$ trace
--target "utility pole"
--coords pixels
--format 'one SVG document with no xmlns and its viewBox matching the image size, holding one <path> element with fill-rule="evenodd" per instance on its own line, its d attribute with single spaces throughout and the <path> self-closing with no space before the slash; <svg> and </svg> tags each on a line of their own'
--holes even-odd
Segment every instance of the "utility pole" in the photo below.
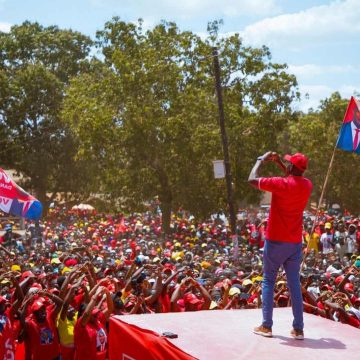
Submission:
<svg viewBox="0 0 360 360">
<path fill-rule="evenodd" d="M 218 55 L 218 51 L 215 46 L 213 50 L 214 76 L 215 74 L 215 84 L 218 101 L 219 117 L 219 122 L 221 133 L 222 142 L 224 158 L 225 174 L 226 183 L 227 191 L 227 199 L 229 211 L 231 232 L 232 232 L 234 245 L 234 257 L 238 258 L 237 257 L 238 247 L 236 229 L 236 216 L 234 208 L 233 199 L 232 179 L 231 172 L 229 156 L 228 145 L 228 141 L 225 127 L 223 103 L 221 82 L 220 69 Z"/>
</svg>

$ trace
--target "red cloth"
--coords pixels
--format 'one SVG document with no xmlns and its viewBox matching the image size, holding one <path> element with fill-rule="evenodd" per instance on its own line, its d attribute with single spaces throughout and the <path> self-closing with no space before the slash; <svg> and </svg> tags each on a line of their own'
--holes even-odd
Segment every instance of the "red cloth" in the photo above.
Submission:
<svg viewBox="0 0 360 360">
<path fill-rule="evenodd" d="M 15 359 L 16 360 L 24 360 L 25 358 L 25 346 L 24 341 L 23 343 L 19 343 L 16 348 Z"/>
<path fill-rule="evenodd" d="M 258 184 L 260 190 L 268 191 L 272 193 L 272 198 L 268 224 L 266 238 L 270 240 L 293 243 L 298 243 L 302 241 L 302 230 L 303 212 L 306 206 L 312 190 L 312 184 L 310 180 L 300 176 L 290 176 L 284 177 L 280 177 L 260 178 Z"/>
<path fill-rule="evenodd" d="M 107 352 L 107 334 L 105 326 L 106 321 L 104 316 L 102 312 L 99 312 L 95 323 L 88 322 L 85 327 L 81 325 L 81 317 L 77 322 L 75 326 L 74 333 L 75 355 L 75 360 L 105 360 Z"/>
<path fill-rule="evenodd" d="M 65 264 L 65 266 L 69 267 L 77 265 L 78 261 L 75 259 L 67 259 L 64 264 Z"/>
<path fill-rule="evenodd" d="M 169 294 L 166 292 L 165 294 L 161 294 L 159 298 L 161 302 L 162 313 L 169 313 L 171 310 L 171 301 Z"/>
<path fill-rule="evenodd" d="M 75 295 L 73 300 L 71 304 L 78 312 L 79 309 L 81 304 L 83 303 L 85 298 L 85 294 L 81 293 L 82 294 Z"/>
<path fill-rule="evenodd" d="M 11 321 L 10 321 L 8 312 L 0 316 L 0 322 L 1 326 L 0 335 L 0 359 L 14 359 L 15 349 L 15 344 L 14 340 L 15 340 L 14 332 Z"/>
<path fill-rule="evenodd" d="M 53 359 L 57 357 L 60 353 L 60 349 L 58 336 L 57 329 L 55 323 L 55 315 L 53 306 L 49 306 L 47 309 L 46 319 L 44 323 L 38 323 L 31 314 L 26 320 L 27 336 L 26 341 L 31 353 L 31 359 L 35 360 L 40 359 Z"/>
<path fill-rule="evenodd" d="M 357 318 L 350 316 L 349 317 L 348 324 L 354 327 L 359 328 L 360 328 L 360 322 Z"/>
<path fill-rule="evenodd" d="M 194 360 L 196 358 L 184 352 L 169 341 L 167 339 L 152 331 L 140 328 L 134 325 L 128 324 L 122 321 L 117 317 L 111 317 L 110 320 L 109 343 L 109 360 L 114 360 L 132 358 L 138 360 Z"/>
<path fill-rule="evenodd" d="M 73 347 L 67 347 L 60 344 L 61 352 L 61 354 L 62 360 L 74 360 L 75 352 L 75 348 Z"/>
</svg>

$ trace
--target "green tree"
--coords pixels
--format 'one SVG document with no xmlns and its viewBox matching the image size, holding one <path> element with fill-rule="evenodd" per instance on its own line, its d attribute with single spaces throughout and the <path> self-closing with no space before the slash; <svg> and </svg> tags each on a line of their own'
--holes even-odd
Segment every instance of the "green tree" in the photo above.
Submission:
<svg viewBox="0 0 360 360">
<path fill-rule="evenodd" d="M 318 203 L 332 155 L 335 146 L 346 109 L 349 100 L 341 98 L 340 94 L 335 92 L 328 98 L 322 101 L 320 106 L 316 111 L 312 111 L 307 114 L 300 114 L 297 121 L 293 123 L 290 129 L 290 142 L 297 151 L 301 151 L 308 155 L 310 159 L 309 168 L 306 175 L 314 182 L 314 190 L 312 196 L 312 200 Z M 334 161 L 325 193 L 324 199 L 326 206 L 337 203 L 352 211 L 358 211 L 358 200 L 360 197 L 360 175 L 355 171 L 351 171 L 359 160 L 358 155 L 336 149 Z"/>
<path fill-rule="evenodd" d="M 81 75 L 72 81 L 66 96 L 63 112 L 64 121 L 70 126 L 81 145 L 80 155 L 95 160 L 102 175 L 104 189 L 122 198 L 130 209 L 137 209 L 146 201 L 158 195 L 161 202 L 164 230 L 169 231 L 171 210 L 181 206 L 196 215 L 203 217 L 225 206 L 224 183 L 213 179 L 212 160 L 223 158 L 219 132 L 217 104 L 214 88 L 212 46 L 216 45 L 220 49 L 222 70 L 225 88 L 226 118 L 230 133 L 231 150 L 241 148 L 242 160 L 236 159 L 238 167 L 237 183 L 241 183 L 240 176 L 249 171 L 247 158 L 249 149 L 258 156 L 259 147 L 257 138 L 244 145 L 240 134 L 247 133 L 251 137 L 263 132 L 262 136 L 269 144 L 274 142 L 273 134 L 277 134 L 285 122 L 279 114 L 287 110 L 292 99 L 291 92 L 296 85 L 295 78 L 285 73 L 285 66 L 270 63 L 268 48 L 254 49 L 243 46 L 239 35 L 217 40 L 216 23 L 209 28 L 210 35 L 206 42 L 191 32 L 180 31 L 174 23 L 163 22 L 148 31 L 143 32 L 141 20 L 138 24 L 126 23 L 115 17 L 97 34 L 98 44 L 104 54 L 104 65 L 99 64 L 95 72 Z M 249 189 L 241 185 L 239 197 L 248 193 Z"/>
<path fill-rule="evenodd" d="M 57 192 L 76 191 L 87 189 L 86 174 L 91 167 L 81 161 L 75 161 L 75 156 L 77 152 L 77 144 L 69 131 L 60 120 L 59 116 L 62 105 L 65 90 L 70 78 L 90 69 L 88 58 L 92 43 L 89 38 L 79 33 L 68 30 L 62 30 L 55 26 L 44 27 L 36 23 L 25 22 L 21 25 L 12 27 L 9 33 L 0 32 L 0 130 L 3 135 L 2 140 L 3 144 L 0 156 L 3 166 L 12 168 L 22 173 L 27 181 L 26 186 L 34 190 L 38 198 L 46 206 L 51 201 L 46 194 L 52 192 L 54 197 Z"/>
<path fill-rule="evenodd" d="M 239 204 L 258 203 L 261 193 L 249 187 L 247 181 L 248 175 L 257 157 L 265 152 L 270 150 L 282 153 L 287 148 L 284 139 L 287 128 L 294 118 L 291 108 L 292 102 L 299 99 L 300 94 L 297 88 L 297 81 L 295 76 L 288 73 L 286 64 L 279 64 L 271 62 L 271 52 L 266 46 L 255 48 L 244 45 L 239 34 L 223 38 L 218 37 L 219 26 L 221 22 L 216 21 L 209 24 L 208 30 L 210 35 L 206 41 L 209 46 L 216 46 L 220 51 L 220 61 L 223 83 L 226 124 L 229 140 L 229 150 L 231 158 L 231 165 L 233 170 L 234 192 L 235 201 Z"/>
</svg>

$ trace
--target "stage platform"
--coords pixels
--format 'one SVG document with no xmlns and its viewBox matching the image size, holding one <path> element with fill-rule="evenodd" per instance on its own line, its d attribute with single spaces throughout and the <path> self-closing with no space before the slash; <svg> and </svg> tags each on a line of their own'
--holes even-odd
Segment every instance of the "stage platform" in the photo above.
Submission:
<svg viewBox="0 0 360 360">
<path fill-rule="evenodd" d="M 252 329 L 261 323 L 261 309 L 251 310 L 207 311 L 196 312 L 121 316 L 117 317 L 122 321 L 146 329 L 161 333 L 168 331 L 178 334 L 178 338 L 169 340 L 175 345 L 187 353 L 201 360 L 273 359 L 280 360 L 314 359 L 319 360 L 360 359 L 360 329 L 325 319 L 314 315 L 304 314 L 305 326 L 305 340 L 301 341 L 292 339 L 290 335 L 292 316 L 291 308 L 274 309 L 273 338 L 266 338 L 252 333 Z"/>
</svg>

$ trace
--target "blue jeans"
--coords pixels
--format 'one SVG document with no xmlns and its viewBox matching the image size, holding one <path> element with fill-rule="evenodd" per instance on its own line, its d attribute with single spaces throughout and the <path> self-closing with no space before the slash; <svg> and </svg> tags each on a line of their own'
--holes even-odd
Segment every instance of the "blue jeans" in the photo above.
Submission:
<svg viewBox="0 0 360 360">
<path fill-rule="evenodd" d="M 263 304 L 262 308 L 263 318 L 262 326 L 272 329 L 273 321 L 274 289 L 278 271 L 281 265 L 283 266 L 286 273 L 287 281 L 287 285 L 289 289 L 291 298 L 292 310 L 294 318 L 293 323 L 293 328 L 299 330 L 303 330 L 304 326 L 303 319 L 303 300 L 300 279 L 300 269 L 302 258 L 302 243 L 289 243 L 266 240 L 265 243 L 263 257 L 263 268 L 264 272 L 262 288 L 262 300 Z"/>
</svg>

